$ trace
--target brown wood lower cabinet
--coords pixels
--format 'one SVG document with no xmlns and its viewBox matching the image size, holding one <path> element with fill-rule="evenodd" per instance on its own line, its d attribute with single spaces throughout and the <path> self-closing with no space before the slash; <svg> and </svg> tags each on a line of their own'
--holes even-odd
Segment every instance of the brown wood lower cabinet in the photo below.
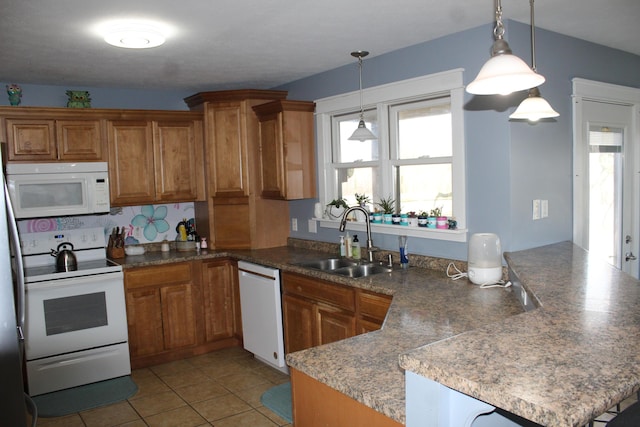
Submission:
<svg viewBox="0 0 640 427">
<path fill-rule="evenodd" d="M 289 353 L 355 336 L 355 335 L 380 329 L 383 323 L 391 302 L 391 296 L 337 284 L 294 273 L 282 272 L 283 310 L 285 336 L 285 351 Z M 403 425 L 394 420 L 291 367 L 293 421 L 296 426 L 312 427 L 331 426 L 369 427 L 398 427 Z"/>
<path fill-rule="evenodd" d="M 237 328 L 242 324 L 237 322 L 235 316 L 238 312 L 233 301 L 239 301 L 238 286 L 237 263 L 226 259 L 218 260 L 202 261 L 203 292 L 204 326 L 205 342 L 212 342 L 229 338 L 235 335 L 241 336 L 241 331 Z"/>
<path fill-rule="evenodd" d="M 283 272 L 282 277 L 283 299 L 283 313 L 285 334 L 285 351 L 289 353 L 355 336 L 355 335 L 379 329 L 382 325 L 391 301 L 391 296 L 349 287 L 294 273 Z"/>
<path fill-rule="evenodd" d="M 295 369 L 291 368 L 292 398 L 292 409 L 295 426 L 313 427 L 336 426 L 363 427 L 400 427 L 402 424 L 349 397 Z"/>
<path fill-rule="evenodd" d="M 240 341 L 236 326 L 236 316 L 240 314 L 236 303 L 234 261 L 227 259 L 181 262 L 155 266 L 124 269 L 124 278 L 131 363 L 133 369 L 205 353 L 216 349 L 238 345 Z"/>
</svg>

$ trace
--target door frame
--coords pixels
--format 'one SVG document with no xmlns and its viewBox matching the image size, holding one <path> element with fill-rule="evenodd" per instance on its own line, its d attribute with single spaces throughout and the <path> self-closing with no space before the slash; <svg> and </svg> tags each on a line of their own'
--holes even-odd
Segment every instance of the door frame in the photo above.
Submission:
<svg viewBox="0 0 640 427">
<path fill-rule="evenodd" d="M 630 250 L 639 257 L 640 245 L 640 89 L 636 88 L 578 78 L 573 78 L 572 82 L 573 88 L 572 94 L 573 124 L 573 242 L 584 248 L 586 243 L 583 241 L 584 217 L 581 207 L 585 206 L 585 199 L 588 193 L 587 166 L 582 145 L 585 136 L 582 124 L 582 100 L 606 102 L 632 107 L 631 131 L 631 139 L 633 143 L 631 147 L 625 147 L 625 156 L 631 155 L 633 172 L 631 181 L 633 198 L 631 207 L 630 224 L 631 229 L 629 233 L 633 238 Z M 635 261 L 631 267 L 630 272 L 634 277 L 639 278 L 639 261 Z"/>
</svg>

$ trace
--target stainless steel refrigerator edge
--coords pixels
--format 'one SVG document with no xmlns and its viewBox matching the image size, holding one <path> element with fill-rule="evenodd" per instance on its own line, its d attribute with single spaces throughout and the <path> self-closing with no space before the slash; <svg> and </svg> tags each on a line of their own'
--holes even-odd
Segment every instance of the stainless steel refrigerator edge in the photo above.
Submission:
<svg viewBox="0 0 640 427">
<path fill-rule="evenodd" d="M 0 415 L 3 425 L 10 426 L 26 426 L 26 408 L 22 372 L 22 359 L 18 333 L 12 270 L 9 243 L 8 221 L 7 210 L 9 206 L 4 202 L 5 208 L 0 208 L 0 379 Z M 3 201 L 7 196 L 4 178 L 4 174 L 0 174 L 2 197 Z"/>
</svg>

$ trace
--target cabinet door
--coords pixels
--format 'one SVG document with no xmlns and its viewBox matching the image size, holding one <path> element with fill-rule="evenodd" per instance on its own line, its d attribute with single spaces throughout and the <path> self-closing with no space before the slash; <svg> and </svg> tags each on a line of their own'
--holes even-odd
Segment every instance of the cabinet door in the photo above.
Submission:
<svg viewBox="0 0 640 427">
<path fill-rule="evenodd" d="M 137 289 L 127 290 L 126 295 L 126 304 L 130 354 L 132 359 L 138 357 L 159 354 L 164 348 L 162 321 L 161 300 L 159 288 L 145 288 L 143 289 Z"/>
<path fill-rule="evenodd" d="M 216 104 L 207 105 L 207 124 L 209 139 L 208 157 L 211 170 L 210 187 L 210 195 L 214 197 L 240 197 L 249 196 L 247 138 L 245 124 L 246 111 L 242 102 Z"/>
<path fill-rule="evenodd" d="M 188 346 L 192 346 L 196 344 L 196 332 L 195 327 L 194 304 L 192 291 L 193 285 L 190 283 L 176 285 L 164 286 L 160 289 L 161 294 L 162 312 L 162 324 L 164 335 L 164 347 L 168 350 Z"/>
<path fill-rule="evenodd" d="M 358 307 L 357 330 L 358 334 L 366 333 L 380 329 L 383 323 L 392 300 L 391 296 L 358 289 L 356 295 Z"/>
<path fill-rule="evenodd" d="M 234 293 L 235 275 L 235 270 L 229 260 L 215 260 L 211 261 L 203 262 L 203 281 L 202 281 L 204 305 L 204 318 L 205 340 L 209 342 L 231 337 L 234 335 L 235 315 Z"/>
<path fill-rule="evenodd" d="M 58 120 L 56 123 L 56 138 L 58 150 L 58 159 L 67 161 L 74 160 L 99 161 L 105 160 L 103 149 L 103 141 L 102 122 L 99 120 Z"/>
<path fill-rule="evenodd" d="M 284 150 L 282 123 L 282 113 L 270 115 L 268 119 L 261 119 L 259 126 L 260 144 L 261 174 L 261 195 L 266 198 L 283 199 L 286 197 L 285 179 Z"/>
<path fill-rule="evenodd" d="M 110 121 L 107 126 L 108 134 L 109 168 L 111 204 L 115 206 L 122 205 L 153 203 L 155 199 L 153 152 L 153 135 L 151 122 L 143 121 Z"/>
<path fill-rule="evenodd" d="M 154 127 L 154 152 L 156 200 L 160 202 L 165 202 L 189 200 L 194 200 L 198 197 L 197 184 L 196 140 L 197 141 L 195 126 L 193 121 L 182 121 L 180 122 L 155 122 Z"/>
<path fill-rule="evenodd" d="M 13 161 L 35 161 L 56 160 L 57 156 L 55 140 L 55 121 L 42 119 L 13 119 L 9 118 L 5 120 L 6 136 L 8 144 L 8 160 Z"/>
<path fill-rule="evenodd" d="M 318 304 L 317 309 L 317 319 L 316 324 L 318 341 L 315 345 L 320 345 L 329 343 L 352 337 L 356 335 L 356 322 L 354 314 L 325 304 Z"/>
<path fill-rule="evenodd" d="M 308 300 L 285 294 L 282 300 L 285 346 L 285 352 L 289 353 L 313 347 L 316 341 L 315 336 L 315 305 Z"/>
<path fill-rule="evenodd" d="M 260 143 L 261 183 L 261 195 L 265 198 L 294 200 L 316 197 L 315 172 L 315 149 L 313 132 L 314 122 L 314 102 L 278 100 L 253 107 L 260 123 L 259 132 Z"/>
</svg>

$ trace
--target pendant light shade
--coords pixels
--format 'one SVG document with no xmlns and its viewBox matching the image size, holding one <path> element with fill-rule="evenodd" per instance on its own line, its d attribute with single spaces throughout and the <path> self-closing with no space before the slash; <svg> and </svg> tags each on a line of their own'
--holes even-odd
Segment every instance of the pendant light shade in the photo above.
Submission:
<svg viewBox="0 0 640 427">
<path fill-rule="evenodd" d="M 370 53 L 366 51 L 356 51 L 351 53 L 352 56 L 358 58 L 359 72 L 359 84 L 360 106 L 360 118 L 358 126 L 351 136 L 347 140 L 355 140 L 362 141 L 373 140 L 377 139 L 376 135 L 371 132 L 366 126 L 364 119 L 363 103 L 362 86 L 362 58 L 367 56 Z"/>
<path fill-rule="evenodd" d="M 369 140 L 373 140 L 377 139 L 376 135 L 371 132 L 366 126 L 365 122 L 361 119 L 359 122 L 358 126 L 352 135 L 347 139 L 352 140 L 365 141 Z"/>
<path fill-rule="evenodd" d="M 533 121 L 538 121 L 539 119 L 546 118 L 558 117 L 559 113 L 553 109 L 549 103 L 545 99 L 541 97 L 539 89 L 537 87 L 529 90 L 529 94 L 527 98 L 521 102 L 517 109 L 508 117 L 511 119 L 519 119 Z"/>
<path fill-rule="evenodd" d="M 522 60 L 513 54 L 507 42 L 503 39 L 505 30 L 502 21 L 502 9 L 500 0 L 497 0 L 496 9 L 496 24 L 494 31 L 495 40 L 491 52 L 491 57 L 481 69 L 478 75 L 466 88 L 467 92 L 478 95 L 493 95 L 497 94 L 506 95 L 516 91 L 528 89 L 544 83 L 545 78 L 534 71 Z"/>
<path fill-rule="evenodd" d="M 553 109 L 549 103 L 545 99 L 541 97 L 538 86 L 530 89 L 527 98 L 521 102 L 517 109 L 509 117 L 510 119 L 536 121 L 543 118 L 549 118 L 558 117 L 559 113 Z M 531 28 L 531 41 L 532 63 L 532 69 L 536 71 L 535 54 L 535 34 L 534 11 L 534 0 L 530 0 Z"/>
</svg>

